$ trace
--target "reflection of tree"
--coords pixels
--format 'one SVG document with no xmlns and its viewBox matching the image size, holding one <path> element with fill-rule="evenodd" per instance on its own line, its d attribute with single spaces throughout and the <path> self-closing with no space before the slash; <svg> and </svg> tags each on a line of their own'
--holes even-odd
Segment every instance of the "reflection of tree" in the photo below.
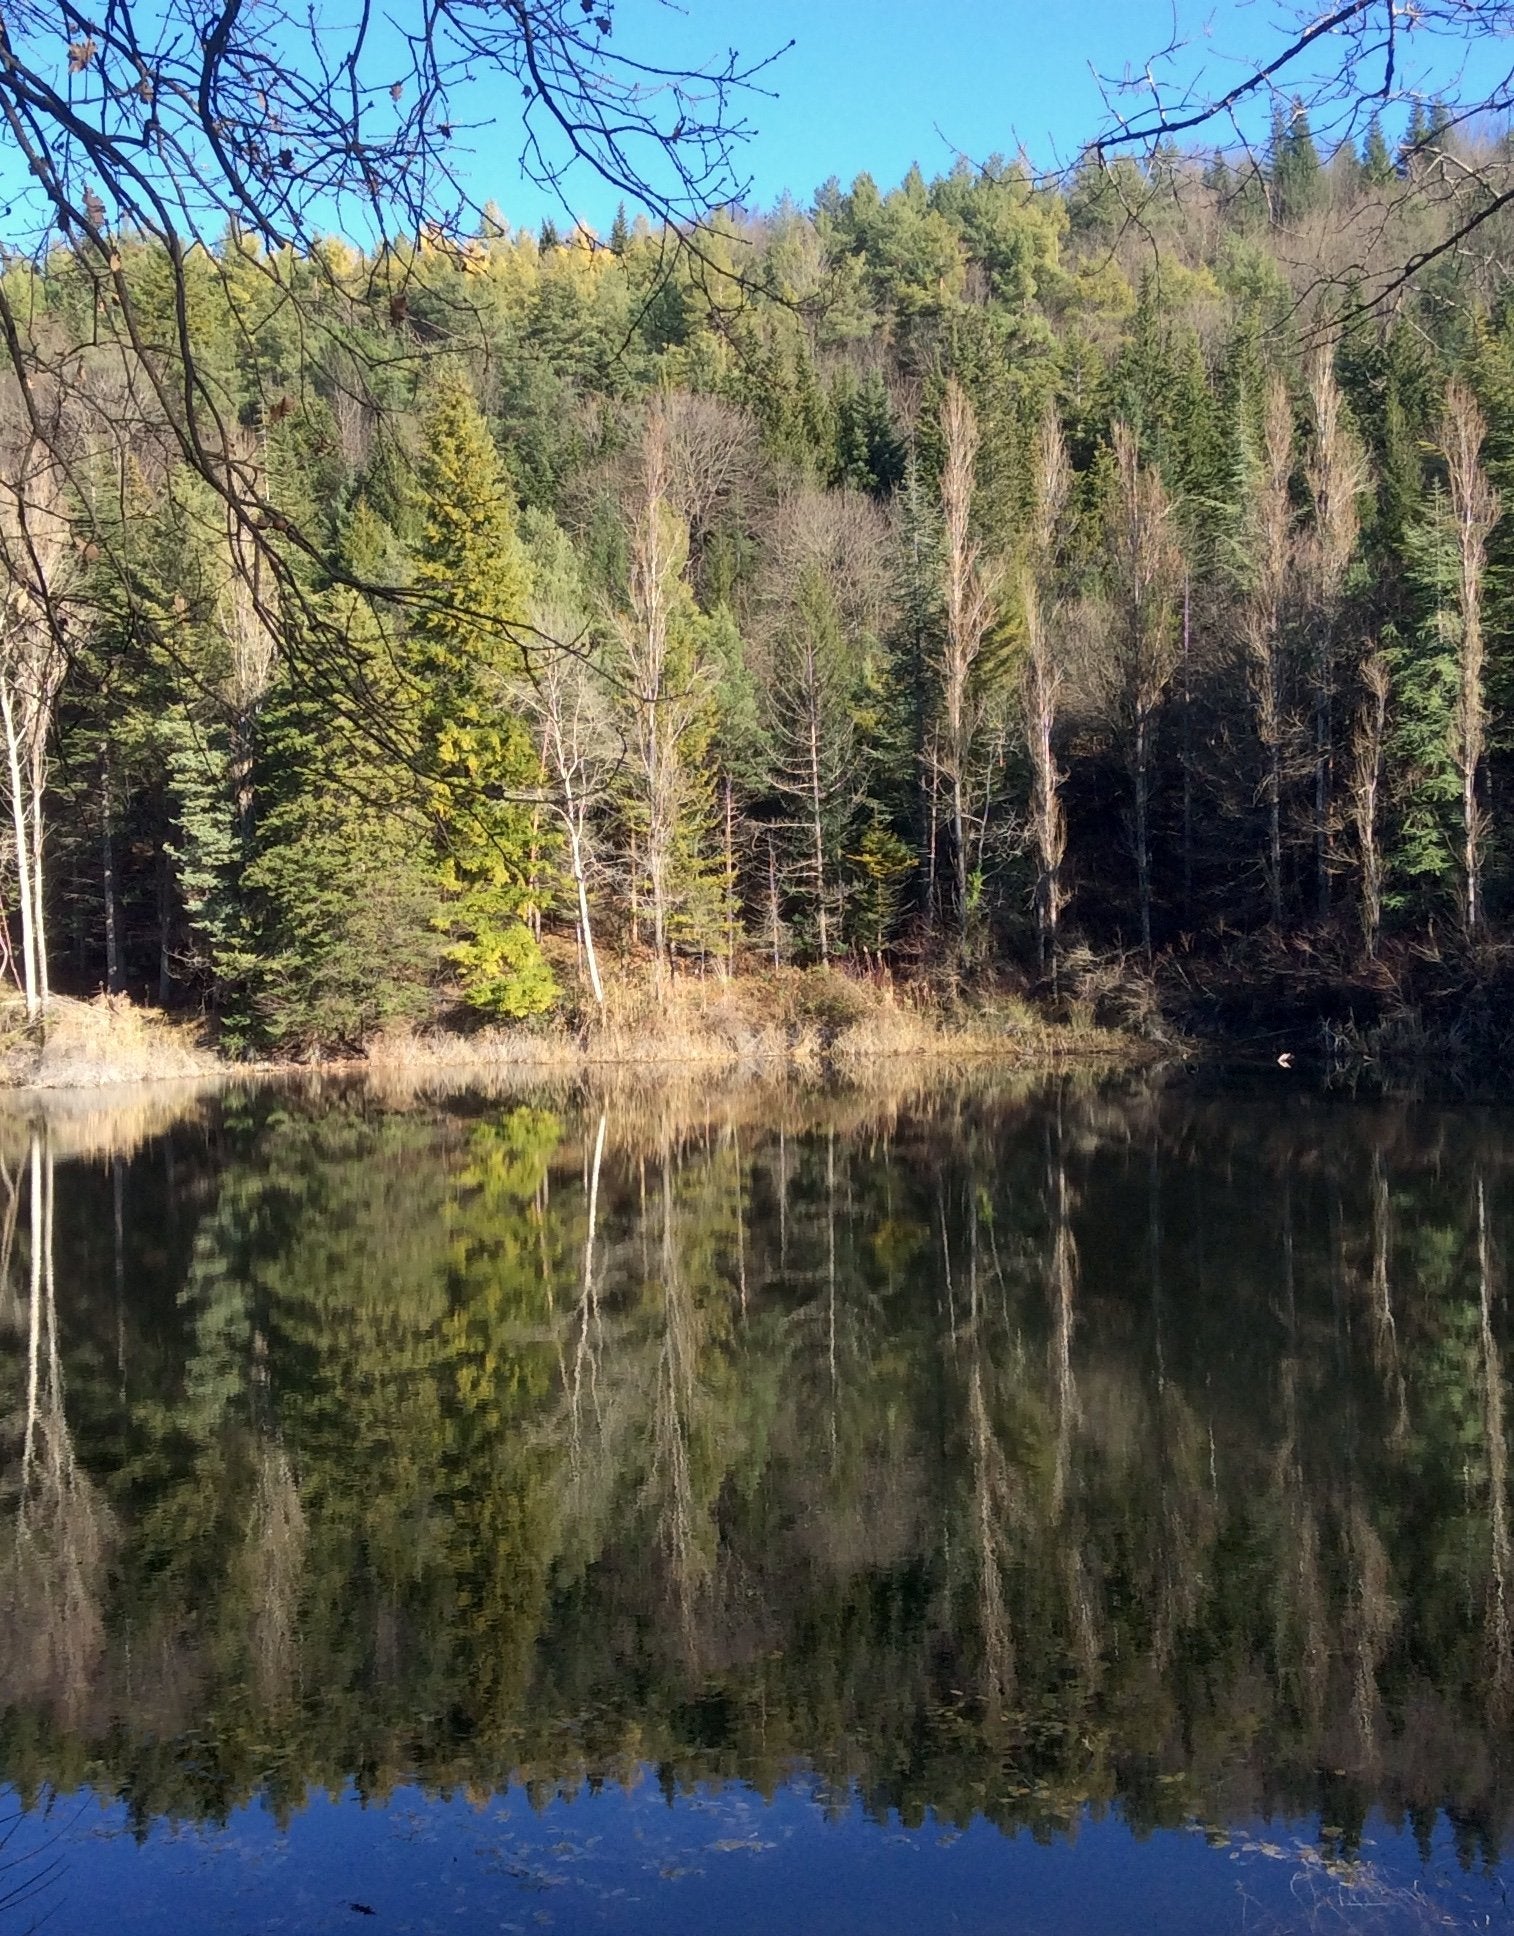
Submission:
<svg viewBox="0 0 1514 1936">
<path fill-rule="evenodd" d="M 1320 1528 L 1314 1495 L 1307 1481 L 1301 1439 L 1300 1385 L 1308 1373 L 1301 1350 L 1296 1274 L 1295 1211 L 1292 1183 L 1285 1179 L 1282 1195 L 1281 1269 L 1282 1287 L 1279 1306 L 1285 1329 L 1284 1351 L 1280 1366 L 1282 1434 L 1275 1456 L 1272 1485 L 1285 1562 L 1276 1577 L 1275 1656 L 1283 1689 L 1297 1703 L 1307 1725 L 1316 1730 L 1322 1724 L 1329 1662 L 1326 1643 L 1329 1630 L 1324 1595 Z"/>
<path fill-rule="evenodd" d="M 603 1342 L 603 1323 L 599 1305 L 597 1272 L 598 1198 L 608 1119 L 604 1109 L 599 1111 L 592 1156 L 586 1179 L 586 1225 L 580 1294 L 574 1319 L 571 1370 L 563 1375 L 570 1398 L 572 1465 L 575 1480 L 581 1471 L 581 1437 L 585 1404 L 593 1408 L 597 1423 L 603 1425 L 598 1400 L 598 1371 Z"/>
<path fill-rule="evenodd" d="M 254 1684 L 259 1702 L 275 1709 L 289 1699 L 297 1682 L 298 1614 L 304 1585 L 305 1523 L 299 1492 L 289 1458 L 283 1447 L 269 1442 L 258 1449 L 256 1488 L 244 1555 L 252 1613 L 251 1646 Z"/>
<path fill-rule="evenodd" d="M 1113 1798 L 1138 1822 L 1321 1803 L 1323 1769 L 1349 1769 L 1354 1800 L 1331 1794 L 1329 1819 L 1351 1832 L 1372 1796 L 1499 1831 L 1508 1805 L 1494 1732 L 1509 1676 L 1510 1533 L 1494 1146 L 1376 1116 L 1278 1129 L 1184 1105 L 1071 1090 L 1043 1108 L 1016 1098 L 768 1097 L 769 1123 L 719 1099 L 540 1104 L 268 1100 L 220 1126 L 222 1155 L 180 1194 L 197 1227 L 169 1266 L 153 1253 L 136 1180 L 123 1197 L 126 1352 L 118 1359 L 113 1177 L 98 1173 L 99 1245 L 80 1243 L 95 1173 L 60 1165 L 55 1272 L 46 1141 L 19 1196 L 7 1401 L 32 1600 L 7 1568 L 12 1619 L 63 1633 L 33 1677 L 10 1668 L 0 1739 L 8 1773 L 41 1781 L 98 1757 L 142 1809 L 214 1815 L 260 1787 L 287 1808 L 315 1781 L 491 1783 L 522 1767 L 541 1785 L 658 1761 L 670 1783 L 733 1772 L 771 1783 L 799 1757 L 880 1805 L 1052 1827 Z M 120 1704 L 123 1729 L 107 1737 L 92 1717 Z M 102 1563 L 113 1522 L 126 1528 L 108 1576 Z"/>
<path fill-rule="evenodd" d="M 1476 1180 L 1476 1232 L 1484 1425 L 1488 1470 L 1490 1561 L 1487 1620 L 1490 1676 L 1494 1713 L 1501 1722 L 1507 1720 L 1514 1687 L 1514 1609 L 1511 1605 L 1511 1552 L 1508 1516 L 1508 1466 L 1502 1366 L 1492 1322 L 1494 1268 L 1484 1178 L 1480 1172 Z"/>
<path fill-rule="evenodd" d="M 1391 1197 L 1381 1149 L 1372 1152 L 1370 1215 L 1371 1246 L 1370 1299 L 1374 1361 L 1393 1402 L 1393 1434 L 1401 1443 L 1408 1429 L 1407 1397 L 1393 1307 L 1391 1274 L 1392 1218 Z"/>
<path fill-rule="evenodd" d="M 662 1329 L 656 1365 L 651 1465 L 646 1491 L 654 1506 L 659 1542 L 664 1553 L 682 1630 L 692 1640 L 694 1598 L 708 1574 L 710 1562 L 705 1526 L 697 1525 L 692 1466 L 698 1410 L 703 1400 L 699 1378 L 700 1343 L 698 1306 L 684 1275 L 675 1222 L 671 1171 L 666 1158 L 661 1166 L 660 1212 L 661 1234 L 657 1278 L 661 1295 Z"/>
<path fill-rule="evenodd" d="M 112 1533 L 111 1517 L 90 1477 L 79 1466 L 65 1410 L 55 1271 L 55 1163 L 46 1129 L 34 1129 L 30 1143 L 28 1192 L 30 1211 L 24 1420 L 13 1540 L 3 1588 L 7 1614 L 7 1659 L 14 1694 L 43 1701 L 71 1720 L 79 1715 L 104 1639 L 100 1597 Z"/>
<path fill-rule="evenodd" d="M 1056 1156 L 1049 1166 L 1049 1194 L 1051 1202 L 1052 1234 L 1047 1285 L 1053 1318 L 1049 1356 L 1056 1423 L 1056 1447 L 1052 1500 L 1053 1517 L 1061 1517 L 1066 1491 L 1073 1433 L 1077 1418 L 1077 1394 L 1073 1375 L 1071 1346 L 1075 1319 L 1077 1252 L 1073 1235 L 1066 1165 L 1062 1155 L 1060 1125 L 1058 1126 Z"/>
<path fill-rule="evenodd" d="M 984 1655 L 985 1677 L 984 1698 L 991 1712 L 1008 1712 L 1015 1694 L 1015 1651 L 1003 1578 L 1012 1554 L 1009 1532 L 1015 1508 L 1014 1476 L 1000 1440 L 991 1423 L 984 1394 L 984 1372 L 975 1332 L 969 1344 L 968 1434 L 973 1476 L 972 1516 L 980 1594 L 979 1619 Z"/>
<path fill-rule="evenodd" d="M 1343 1543 L 1347 1577 L 1347 1595 L 1342 1640 L 1351 1683 L 1351 1722 L 1363 1771 L 1376 1769 L 1381 1709 L 1379 1673 L 1398 1618 L 1390 1587 L 1390 1569 L 1387 1552 L 1361 1498 L 1353 1497 L 1344 1514 Z"/>
</svg>

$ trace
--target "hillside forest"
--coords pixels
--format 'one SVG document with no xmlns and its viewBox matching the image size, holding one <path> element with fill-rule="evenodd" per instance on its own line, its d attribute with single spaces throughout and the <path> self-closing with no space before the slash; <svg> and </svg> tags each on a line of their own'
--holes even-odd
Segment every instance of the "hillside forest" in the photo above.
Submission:
<svg viewBox="0 0 1514 1936">
<path fill-rule="evenodd" d="M 7 258 L 0 293 L 37 376 L 0 392 L 0 523 L 9 573 L 0 623 L 0 719 L 5 727 L 4 966 L 34 1016 L 57 991 L 112 991 L 209 1017 L 231 1048 L 340 1049 L 403 1025 L 593 1017 L 611 990 L 797 963 L 1082 1001 L 1127 983 L 1224 1006 L 1226 987 L 1314 986 L 1341 1015 L 1376 1013 L 1396 990 L 1493 987 L 1514 896 L 1514 735 L 1514 312 L 1505 293 L 1514 227 L 1491 205 L 1511 150 L 1435 109 L 1327 155 L 1300 104 L 1279 115 L 1262 164 L 1174 151 L 1043 180 L 999 159 L 880 189 L 867 175 L 762 213 L 729 207 L 687 236 L 620 213 L 610 231 L 515 229 L 494 209 L 476 236 L 363 254 L 337 240 L 279 255 L 237 229 L 174 266 L 146 239 L 115 237 L 123 303 L 65 237 L 44 259 Z M 183 442 L 209 421 L 263 509 L 256 544 Z M 1386 295 L 1360 271 L 1379 257 L 1424 265 Z M 1479 195 L 1490 212 L 1455 248 L 1437 246 Z"/>
</svg>

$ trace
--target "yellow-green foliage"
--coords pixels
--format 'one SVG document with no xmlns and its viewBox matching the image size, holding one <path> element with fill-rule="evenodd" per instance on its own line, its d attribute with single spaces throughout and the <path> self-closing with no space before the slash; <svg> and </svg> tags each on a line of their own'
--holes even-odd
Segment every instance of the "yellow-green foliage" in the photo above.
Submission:
<svg viewBox="0 0 1514 1936">
<path fill-rule="evenodd" d="M 556 999 L 556 984 L 526 922 L 540 857 L 540 818 L 530 801 L 541 785 L 540 760 L 516 705 L 515 690 L 524 669 L 522 639 L 530 608 L 530 566 L 517 532 L 512 494 L 488 429 L 463 378 L 450 371 L 437 384 L 426 418 L 419 482 L 424 514 L 413 582 L 422 599 L 411 629 L 412 664 L 422 690 L 423 748 L 431 769 L 429 801 L 441 848 L 450 952 L 468 1002 L 490 1014 L 516 1018 L 542 1012 Z"/>
</svg>

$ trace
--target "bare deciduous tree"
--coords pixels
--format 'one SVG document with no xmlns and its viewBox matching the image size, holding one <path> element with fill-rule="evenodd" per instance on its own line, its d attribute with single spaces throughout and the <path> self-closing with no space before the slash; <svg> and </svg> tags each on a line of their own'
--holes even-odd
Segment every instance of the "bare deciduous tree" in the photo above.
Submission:
<svg viewBox="0 0 1514 1936">
<path fill-rule="evenodd" d="M 1152 904 L 1150 798 L 1156 721 L 1177 663 L 1176 600 L 1183 573 L 1183 558 L 1170 501 L 1159 474 L 1141 460 L 1137 438 L 1128 425 L 1117 422 L 1112 430 L 1117 484 L 1108 519 L 1113 611 L 1110 670 L 1115 711 L 1133 787 L 1133 827 L 1141 944 L 1149 957 L 1152 946 Z"/>
<path fill-rule="evenodd" d="M 661 405 L 667 440 L 667 495 L 672 508 L 688 525 L 690 554 L 697 575 L 715 520 L 752 490 L 761 472 L 759 428 L 749 414 L 719 398 L 702 393 L 679 390 L 667 393 Z"/>
<path fill-rule="evenodd" d="M 766 706 L 774 747 L 774 784 L 793 809 L 797 867 L 806 900 L 814 910 L 818 953 L 827 960 L 834 951 L 840 887 L 840 837 L 858 796 L 854 704 L 887 623 L 892 533 L 886 511 L 858 492 L 803 488 L 784 495 L 765 524 L 766 553 L 751 617 L 755 637 L 763 644 L 767 678 Z"/>
<path fill-rule="evenodd" d="M 1065 615 L 1058 596 L 1057 576 L 1059 528 L 1071 485 L 1071 469 L 1065 441 L 1054 408 L 1047 408 L 1036 443 L 1034 492 L 1036 511 L 1020 573 L 1020 592 L 1025 631 L 1025 655 L 1022 672 L 1022 715 L 1031 770 L 1030 827 L 1037 855 L 1036 920 L 1040 967 L 1057 983 L 1059 921 L 1063 904 L 1062 865 L 1066 842 L 1066 824 L 1060 796 L 1061 778 L 1053 743 L 1063 679 L 1057 633 Z"/>
<path fill-rule="evenodd" d="M 636 790 L 646 876 L 652 904 L 654 971 L 659 995 L 666 989 L 673 852 L 688 787 L 683 744 L 703 697 L 702 677 L 675 639 L 678 610 L 687 594 L 682 580 L 688 557 L 687 529 L 670 506 L 667 425 L 659 402 L 649 409 L 643 434 L 640 471 L 627 510 L 630 566 L 625 608 L 611 611 L 611 626 L 619 648 L 618 674 L 626 716 L 626 735 Z"/>
<path fill-rule="evenodd" d="M 973 748 L 982 712 L 977 676 L 984 648 L 997 617 L 1001 575 L 996 566 L 984 560 L 972 527 L 979 435 L 974 408 L 955 378 L 948 381 L 939 419 L 945 447 L 940 488 L 944 531 L 944 627 L 937 660 L 939 716 L 934 755 L 945 787 L 950 818 L 956 911 L 959 933 L 966 932 L 969 916 L 968 795 Z"/>
<path fill-rule="evenodd" d="M 565 832 L 570 876 L 574 885 L 580 941 L 594 1001 L 602 1013 L 606 996 L 594 938 L 589 895 L 593 850 L 590 816 L 603 798 L 619 752 L 609 718 L 603 687 L 584 654 L 584 627 L 578 614 L 562 610 L 538 610 L 533 620 L 539 646 L 532 654 L 533 678 L 522 694 L 526 711 L 535 720 L 551 805 Z"/>
<path fill-rule="evenodd" d="M 1314 511 L 1310 550 L 1313 601 L 1314 666 L 1313 827 L 1318 915 L 1324 920 L 1329 910 L 1331 875 L 1330 863 L 1332 711 L 1340 616 L 1347 573 L 1355 553 L 1360 529 L 1358 499 L 1368 480 L 1365 454 L 1347 419 L 1330 348 L 1316 352 L 1310 386 L 1314 432 L 1306 476 Z"/>
<path fill-rule="evenodd" d="M 49 742 L 56 699 L 67 665 L 65 645 L 70 623 L 67 595 L 74 562 L 62 471 L 48 445 L 29 438 L 0 470 L 0 566 L 5 578 L 0 593 L 0 716 L 4 729 L 17 886 L 22 928 L 23 982 L 28 1020 L 36 1018 L 48 1005 L 49 985 L 45 906 L 45 795 Z"/>
<path fill-rule="evenodd" d="M 1458 566 L 1457 602 L 1460 623 L 1457 694 L 1452 718 L 1451 751 L 1461 782 L 1463 837 L 1463 913 L 1466 936 L 1476 936 L 1483 923 L 1482 877 L 1486 816 L 1478 791 L 1486 745 L 1488 717 L 1485 683 L 1486 651 L 1483 618 L 1488 539 L 1502 511 L 1481 459 L 1487 426 L 1481 409 L 1467 387 L 1454 379 L 1447 389 L 1440 445 L 1446 462 Z"/>
<path fill-rule="evenodd" d="M 1263 753 L 1263 792 L 1267 829 L 1265 870 L 1273 930 L 1282 926 L 1282 804 L 1287 736 L 1287 619 L 1295 572 L 1294 521 L 1289 489 L 1294 463 L 1292 406 L 1282 379 L 1274 375 L 1267 388 L 1258 471 L 1251 502 L 1248 538 L 1251 574 L 1243 619 L 1256 733 Z"/>
<path fill-rule="evenodd" d="M 863 642 L 879 639 L 890 616 L 896 534 L 889 513 L 872 498 L 850 489 L 824 491 L 808 487 L 788 492 L 774 508 L 763 532 L 765 553 L 759 585 L 759 603 L 771 615 L 780 614 L 807 567 L 822 574 L 847 637 Z"/>
<path fill-rule="evenodd" d="M 1364 658 L 1360 671 L 1362 695 L 1353 732 L 1350 810 L 1357 838 L 1360 885 L 1360 914 L 1364 945 L 1369 958 L 1376 953 L 1381 925 L 1384 864 L 1381 827 L 1384 755 L 1386 746 L 1390 679 L 1387 663 L 1381 652 L 1373 650 Z"/>
</svg>

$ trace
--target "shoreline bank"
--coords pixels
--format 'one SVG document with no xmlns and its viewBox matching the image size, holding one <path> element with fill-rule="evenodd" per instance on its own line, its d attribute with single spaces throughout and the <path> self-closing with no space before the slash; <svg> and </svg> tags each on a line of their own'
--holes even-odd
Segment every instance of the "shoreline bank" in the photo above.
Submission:
<svg viewBox="0 0 1514 1936">
<path fill-rule="evenodd" d="M 795 973 L 680 986 L 660 1005 L 640 989 L 625 991 L 603 1016 L 576 1027 L 563 1023 L 377 1034 L 362 1050 L 238 1058 L 220 1051 L 202 1023 L 172 1018 L 119 997 L 55 1001 L 41 1032 L 11 1023 L 0 1057 L 0 1091 L 87 1090 L 159 1081 L 219 1081 L 292 1075 L 452 1077 L 540 1074 L 558 1078 L 601 1071 L 642 1072 L 650 1077 L 684 1071 L 823 1077 L 916 1059 L 933 1067 L 997 1065 L 1020 1072 L 1095 1065 L 1129 1069 L 1182 1051 L 1179 1045 L 1088 1022 L 1052 1021 L 1013 995 L 951 1000 L 920 989 L 856 981 L 838 974 Z"/>
</svg>

